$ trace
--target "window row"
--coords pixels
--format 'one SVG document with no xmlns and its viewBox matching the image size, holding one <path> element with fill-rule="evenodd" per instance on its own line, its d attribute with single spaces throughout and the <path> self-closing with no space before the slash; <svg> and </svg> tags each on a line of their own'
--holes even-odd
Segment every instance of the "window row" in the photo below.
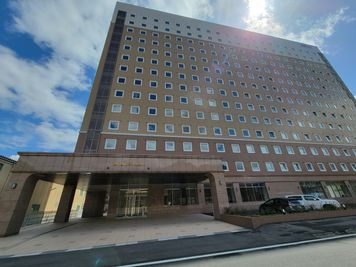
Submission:
<svg viewBox="0 0 356 267">
<path fill-rule="evenodd" d="M 339 163 L 340 169 L 339 169 L 336 163 L 329 163 L 327 164 L 320 162 L 316 163 L 317 169 L 318 167 L 317 171 L 324 172 L 328 171 L 326 166 L 328 166 L 329 170 L 333 172 L 337 172 L 341 169 L 344 172 L 352 171 L 356 172 L 356 163 L 349 163 L 351 164 L 343 163 Z M 274 172 L 276 171 L 274 162 L 262 162 L 264 163 L 256 162 L 250 162 L 250 167 L 252 172 L 262 172 L 260 171 Z M 317 170 L 315 168 L 312 162 L 307 162 L 303 164 L 297 162 L 292 162 L 292 169 L 296 172 L 302 172 L 303 170 L 302 165 L 304 165 L 305 170 L 309 172 L 313 172 Z M 245 172 L 245 163 L 242 161 L 235 162 L 235 167 L 237 172 Z M 288 172 L 289 170 L 288 164 L 285 162 L 279 162 L 278 164 L 280 172 Z M 225 160 L 223 169 L 227 171 L 229 170 L 228 164 Z"/>
<path fill-rule="evenodd" d="M 224 129 L 220 127 L 212 127 L 212 134 L 215 136 L 223 136 L 236 137 L 240 136 L 244 138 L 256 138 L 260 139 L 267 138 L 273 140 L 275 140 L 279 138 L 278 134 L 274 131 L 269 131 L 265 132 L 261 130 L 254 130 L 254 137 L 249 129 L 241 129 L 241 136 L 234 127 Z M 303 136 L 303 140 L 310 141 L 315 140 L 319 142 L 323 141 L 320 135 L 314 134 L 315 135 L 307 134 L 301 134 L 293 132 L 290 137 L 296 141 L 301 141 Z M 168 123 L 163 124 L 164 132 L 169 134 L 178 133 L 174 123 Z M 192 125 L 184 124 L 180 126 L 179 133 L 186 134 L 192 134 Z M 139 122 L 135 121 L 129 121 L 127 127 L 127 131 L 139 131 Z M 146 123 L 146 132 L 158 132 L 158 124 L 153 122 L 151 123 Z M 120 121 L 110 120 L 108 126 L 108 130 L 119 130 Z M 204 126 L 197 126 L 197 133 L 200 135 L 208 135 L 208 127 Z M 146 113 L 150 116 L 157 116 L 157 108 L 153 107 L 149 107 Z M 133 114 L 140 114 L 140 106 L 131 106 L 130 113 Z M 281 140 L 289 140 L 290 138 L 289 134 L 284 131 L 279 132 Z M 181 110 L 181 118 L 189 118 L 189 110 Z M 333 142 L 333 137 L 328 135 L 323 138 L 329 143 Z M 232 117 L 230 114 L 226 114 L 225 119 L 227 121 L 232 121 Z M 343 142 L 340 136 L 335 136 L 335 140 L 339 143 Z M 347 143 L 351 143 L 352 139 L 349 137 L 344 137 Z M 203 119 L 203 113 L 198 112 L 197 116 L 202 116 L 197 118 Z M 218 120 L 214 116 L 218 114 L 212 114 L 211 120 Z M 166 109 L 166 113 L 171 111 Z"/>
<path fill-rule="evenodd" d="M 214 152 L 221 153 L 230 152 L 234 154 L 244 153 L 253 154 L 257 153 L 255 147 L 259 149 L 261 154 L 265 154 L 266 155 L 272 153 L 276 155 L 288 154 L 289 155 L 295 155 L 295 148 L 299 153 L 301 155 L 307 155 L 307 149 L 302 146 L 295 147 L 291 146 L 287 146 L 273 145 L 272 146 L 262 145 L 246 144 L 242 153 L 240 144 L 231 144 L 228 152 L 227 145 L 223 143 L 216 143 L 214 148 L 211 150 L 211 144 L 204 142 L 199 142 L 199 152 Z M 314 147 L 309 147 L 311 155 L 316 156 L 322 155 L 325 156 L 330 156 L 330 149 L 335 156 L 344 156 L 348 157 L 352 156 L 350 151 L 347 149 L 343 149 L 320 147 L 320 154 L 318 149 Z M 137 140 L 128 139 L 126 142 L 126 149 L 131 150 L 137 150 Z M 106 139 L 105 149 L 116 149 L 116 139 Z M 156 150 L 157 141 L 153 140 L 147 140 L 146 143 L 146 150 Z M 175 151 L 175 141 L 165 141 L 165 151 Z M 193 152 L 193 146 L 192 142 L 183 142 L 183 151 L 188 152 Z M 356 149 L 352 149 L 352 153 L 356 158 Z"/>
</svg>

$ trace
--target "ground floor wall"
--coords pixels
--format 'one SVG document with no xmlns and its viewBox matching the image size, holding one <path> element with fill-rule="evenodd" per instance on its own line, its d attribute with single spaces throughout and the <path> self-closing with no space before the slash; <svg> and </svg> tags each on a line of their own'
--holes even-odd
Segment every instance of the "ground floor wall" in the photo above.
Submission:
<svg viewBox="0 0 356 267">
<path fill-rule="evenodd" d="M 242 210 L 258 209 L 259 205 L 270 198 L 283 197 L 294 194 L 312 194 L 324 198 L 333 198 L 344 204 L 356 205 L 356 177 L 350 176 L 332 176 L 334 177 L 324 176 L 315 177 L 297 176 L 295 177 L 276 177 L 226 177 L 226 182 L 228 194 L 234 194 L 234 198 L 229 196 L 229 202 L 230 206 L 235 206 Z"/>
</svg>

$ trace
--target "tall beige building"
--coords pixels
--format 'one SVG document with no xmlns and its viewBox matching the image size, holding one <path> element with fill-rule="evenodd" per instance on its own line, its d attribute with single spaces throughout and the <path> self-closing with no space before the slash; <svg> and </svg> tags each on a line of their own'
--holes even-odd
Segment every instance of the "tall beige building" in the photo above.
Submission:
<svg viewBox="0 0 356 267">
<path fill-rule="evenodd" d="M 339 199 L 344 203 L 356 201 L 355 99 L 319 49 L 313 46 L 126 4 L 117 3 L 106 40 L 75 150 L 73 154 L 45 153 L 22 153 L 12 178 L 19 181 L 42 179 L 64 184 L 64 188 L 58 210 L 58 220 L 68 220 L 68 207 L 75 187 L 87 191 L 82 217 L 92 217 L 105 215 L 124 217 L 163 214 L 213 212 L 217 219 L 228 205 L 235 205 L 240 208 L 255 208 L 263 201 L 269 198 L 298 193 L 311 193 Z M 16 227 L 9 227 L 5 222 L 0 234 L 16 233 Z M 21 188 L 31 191 L 31 185 L 20 182 Z M 15 182 L 8 185 L 10 191 Z M 10 216 L 8 222 L 16 220 Z"/>
</svg>

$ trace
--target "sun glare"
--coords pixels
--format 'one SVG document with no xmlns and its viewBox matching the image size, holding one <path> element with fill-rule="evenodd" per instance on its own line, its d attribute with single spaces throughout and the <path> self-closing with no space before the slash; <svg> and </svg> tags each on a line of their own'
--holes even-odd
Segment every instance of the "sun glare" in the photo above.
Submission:
<svg viewBox="0 0 356 267">
<path fill-rule="evenodd" d="M 257 17 L 265 13 L 266 9 L 266 0 L 248 0 L 249 16 L 252 17 Z"/>
</svg>

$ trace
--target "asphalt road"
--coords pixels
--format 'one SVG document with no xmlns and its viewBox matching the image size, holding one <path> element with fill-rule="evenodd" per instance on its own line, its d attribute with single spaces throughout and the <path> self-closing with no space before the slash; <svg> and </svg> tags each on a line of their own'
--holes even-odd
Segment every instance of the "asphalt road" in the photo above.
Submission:
<svg viewBox="0 0 356 267">
<path fill-rule="evenodd" d="M 154 261 L 213 253 L 280 244 L 321 238 L 351 233 L 356 233 L 356 217 L 346 217 L 340 218 L 266 225 L 255 231 L 222 234 L 200 237 L 190 237 L 172 240 L 144 242 L 132 245 L 104 247 L 78 251 L 49 253 L 24 257 L 4 258 L 0 258 L 0 267 L 15 266 L 94 266 L 116 266 Z"/>
<path fill-rule="evenodd" d="M 177 267 L 183 266 L 188 267 L 192 266 L 197 267 L 210 267 L 214 266 L 225 267 L 237 266 L 252 267 L 307 267 L 305 266 L 322 267 L 334 266 L 343 267 L 356 267 L 356 255 L 355 251 L 356 243 L 356 238 L 349 238 L 347 239 L 336 240 L 328 242 L 316 243 L 295 247 L 290 247 L 282 249 L 271 250 L 245 254 L 225 257 L 213 258 L 192 261 L 166 265 L 166 266 Z"/>
</svg>

